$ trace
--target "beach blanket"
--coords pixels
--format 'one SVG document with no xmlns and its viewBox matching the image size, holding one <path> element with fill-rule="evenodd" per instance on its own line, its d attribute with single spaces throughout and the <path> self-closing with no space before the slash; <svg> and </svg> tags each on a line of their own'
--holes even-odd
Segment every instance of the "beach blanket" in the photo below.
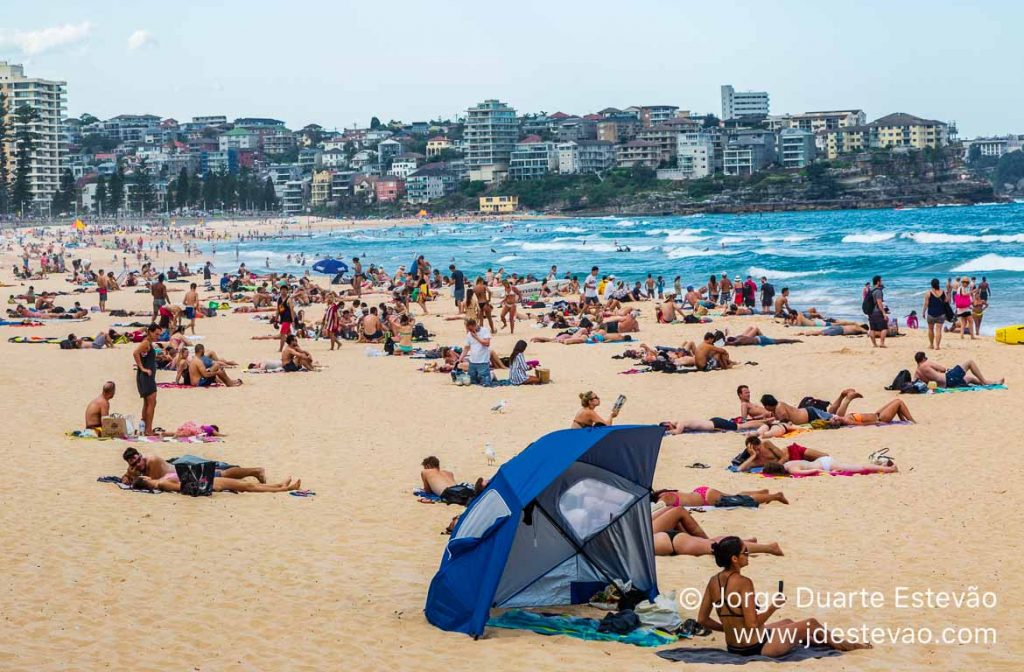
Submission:
<svg viewBox="0 0 1024 672">
<path fill-rule="evenodd" d="M 830 648 L 797 646 L 786 655 L 776 658 L 761 655 L 747 656 L 731 653 L 724 649 L 703 647 L 699 648 L 675 648 L 655 652 L 657 656 L 669 661 L 702 664 L 743 665 L 749 662 L 796 662 L 811 659 L 840 656 L 841 652 Z"/>
<path fill-rule="evenodd" d="M 428 491 L 417 489 L 412 493 L 422 503 L 427 503 L 440 502 L 441 500 L 440 496 Z"/>
<path fill-rule="evenodd" d="M 488 621 L 487 625 L 493 627 L 526 630 L 545 635 L 562 635 L 590 641 L 612 641 L 648 647 L 660 646 L 677 641 L 677 636 L 652 628 L 639 628 L 625 635 L 598 632 L 599 621 L 595 619 L 552 615 L 545 615 L 514 609 Z"/>
<path fill-rule="evenodd" d="M 993 384 L 989 385 L 974 385 L 962 387 L 946 388 L 938 388 L 933 391 L 937 394 L 960 392 L 988 391 L 991 390 L 1003 390 L 1008 389 L 1006 385 L 1002 384 Z"/>
<path fill-rule="evenodd" d="M 131 485 L 123 483 L 120 477 L 111 475 L 109 476 L 102 476 L 97 478 L 97 482 L 114 484 L 120 489 L 145 494 L 162 494 L 162 491 L 158 490 L 138 489 L 131 488 Z"/>
<path fill-rule="evenodd" d="M 860 470 L 854 471 L 846 471 L 834 470 L 830 472 L 821 472 L 817 474 L 809 475 L 797 475 L 793 474 L 785 475 L 774 475 L 764 474 L 762 467 L 755 467 L 745 472 L 740 472 L 738 468 L 733 464 L 726 468 L 733 473 L 746 473 L 755 474 L 761 477 L 766 478 L 782 479 L 789 478 L 806 478 L 818 476 L 843 476 L 868 475 L 879 474 L 885 472 L 864 471 Z"/>
<path fill-rule="evenodd" d="M 9 337 L 7 342 L 17 344 L 58 344 L 65 339 L 58 337 L 29 336 L 18 336 L 14 337 Z"/>
<path fill-rule="evenodd" d="M 73 430 L 65 433 L 67 437 L 76 439 L 95 440 L 118 440 L 135 443 L 179 443 L 183 444 L 192 443 L 210 443 L 223 441 L 223 437 L 211 436 L 172 436 L 168 437 L 152 436 L 101 437 L 97 436 L 90 430 Z"/>
<path fill-rule="evenodd" d="M 23 327 L 38 327 L 43 325 L 42 321 L 32 320 L 0 320 L 0 326 Z"/>
<path fill-rule="evenodd" d="M 157 383 L 157 388 L 168 389 L 203 389 L 220 387 L 224 387 L 224 385 L 220 383 L 215 383 L 211 385 L 194 387 L 190 385 L 168 382 Z"/>
</svg>

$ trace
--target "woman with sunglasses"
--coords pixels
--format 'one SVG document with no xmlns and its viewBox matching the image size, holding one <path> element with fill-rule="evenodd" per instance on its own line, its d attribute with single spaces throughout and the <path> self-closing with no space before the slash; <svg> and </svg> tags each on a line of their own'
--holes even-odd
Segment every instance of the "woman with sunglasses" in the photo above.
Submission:
<svg viewBox="0 0 1024 672">
<path fill-rule="evenodd" d="M 742 571 L 749 563 L 749 555 L 756 551 L 751 544 L 735 536 L 728 536 L 712 544 L 712 552 L 721 570 L 709 580 L 698 614 L 698 622 L 709 629 L 724 633 L 728 651 L 741 656 L 761 655 L 775 658 L 786 654 L 799 645 L 811 642 L 843 651 L 872 647 L 864 644 L 835 641 L 815 618 L 797 620 L 785 619 L 768 624 L 767 620 L 780 608 L 784 596 L 776 595 L 767 609 L 758 613 L 755 602 L 755 589 L 752 580 L 742 575 Z M 713 607 L 717 611 L 718 621 L 711 617 Z"/>
<path fill-rule="evenodd" d="M 574 429 L 593 427 L 599 427 L 610 426 L 618 415 L 618 410 L 613 408 L 609 418 L 605 419 L 596 412 L 596 408 L 600 405 L 600 399 L 597 394 L 591 391 L 579 394 L 582 409 L 577 412 L 570 427 Z"/>
</svg>

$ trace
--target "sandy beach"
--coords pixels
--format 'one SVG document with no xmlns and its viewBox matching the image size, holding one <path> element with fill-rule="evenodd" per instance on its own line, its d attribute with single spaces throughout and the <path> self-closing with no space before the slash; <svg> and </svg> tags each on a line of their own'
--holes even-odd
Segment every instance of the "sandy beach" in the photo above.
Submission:
<svg viewBox="0 0 1024 672">
<path fill-rule="evenodd" d="M 610 402 L 620 393 L 629 397 L 618 422 L 640 424 L 738 414 L 737 385 L 794 402 L 807 395 L 830 399 L 847 386 L 864 393 L 855 410 L 873 411 L 896 394 L 884 389 L 899 369 L 914 369 L 913 354 L 927 345 L 924 330 L 889 340 L 887 350 L 872 349 L 867 337 L 807 338 L 803 344 L 736 348 L 734 357 L 753 364 L 713 373 L 621 375 L 631 361 L 612 359 L 624 346 L 531 344 L 525 354 L 552 371 L 549 386 L 481 389 L 454 386 L 447 375 L 420 372 L 421 360 L 366 356 L 366 345 L 349 342 L 331 353 L 326 340 L 302 342 L 325 369 L 299 375 L 243 375 L 241 388 L 159 390 L 155 422 L 168 429 L 190 420 L 217 424 L 228 436 L 218 444 L 145 446 L 164 458 L 187 452 L 267 470 L 270 478 L 299 477 L 316 497 L 219 493 L 209 498 L 134 493 L 95 480 L 124 472 L 124 442 L 68 439 L 64 432 L 82 427 L 84 408 L 108 379 L 118 384 L 113 411 L 140 415 L 130 346 L 65 352 L 54 345 L 8 343 L 12 336 L 92 336 L 125 319 L 92 313 L 89 321 L 29 328 L 0 326 L 0 405 L 7 419 L 0 474 L 0 524 L 6 544 L 0 560 L 6 588 L 0 592 L 0 670 L 385 670 L 473 665 L 492 670 L 640 670 L 672 667 L 651 649 L 491 628 L 481 640 L 436 629 L 423 618 L 422 607 L 448 537 L 440 534 L 457 508 L 416 501 L 420 460 L 433 454 L 462 481 L 493 474 L 482 449 L 490 442 L 503 462 L 549 431 L 566 428 L 579 406 L 577 394 L 592 389 Z M 918 424 L 811 432 L 796 440 L 845 462 L 865 462 L 869 453 L 887 446 L 902 470 L 899 474 L 771 480 L 724 469 L 744 443 L 734 432 L 665 437 L 655 480 L 656 488 L 782 489 L 792 504 L 695 514 L 709 535 L 736 534 L 780 543 L 786 557 L 754 557 L 746 574 L 765 591 L 784 579 L 789 602 L 778 617 L 816 617 L 832 626 L 929 629 L 937 640 L 944 628 L 995 628 L 997 643 L 895 643 L 802 664 L 800 670 L 1016 670 L 1022 658 L 1021 509 L 1012 502 L 1021 482 L 1019 414 L 1024 367 L 1021 350 L 983 338 L 973 341 L 948 334 L 934 360 L 950 366 L 973 358 L 990 377 L 1007 377 L 1007 390 L 904 397 Z M 251 339 L 273 333 L 266 323 L 229 313 L 197 322 L 204 345 L 242 364 L 277 358 L 276 341 Z M 658 557 L 658 582 L 662 593 L 704 587 L 716 570 L 710 557 Z M 971 588 L 997 596 L 994 608 L 903 608 L 896 603 L 899 590 L 965 593 Z M 651 302 L 641 304 L 641 342 L 673 345 L 700 338 L 708 325 L 656 325 Z M 447 290 L 420 320 L 442 345 L 464 343 L 464 332 Z M 881 591 L 882 607 L 797 606 L 799 587 L 809 592 Z M 31 282 L 12 279 L 21 249 L 15 244 L 3 251 L 0 273 L 3 297 L 26 289 L 71 291 L 62 275 Z M 712 326 L 737 331 L 756 323 L 771 337 L 794 332 L 763 317 L 716 318 Z M 108 309 L 146 310 L 151 296 L 129 288 L 110 294 Z M 503 330 L 494 339 L 494 350 L 507 355 L 518 338 L 552 334 L 521 321 L 514 336 Z M 109 268 L 114 251 L 96 248 L 72 252 L 92 259 L 93 269 Z M 96 305 L 96 293 L 58 297 L 57 305 Z M 674 645 L 725 647 L 721 633 Z M 311 222 L 310 226 L 392 226 L 392 222 Z M 231 270 L 234 256 L 226 249 L 213 261 L 219 271 Z M 217 225 L 232 236 L 255 226 L 251 221 Z M 322 303 L 306 308 L 308 323 L 320 320 Z M 170 299 L 179 303 L 186 285 L 177 284 Z M 165 253 L 155 261 L 162 267 L 179 257 Z M 503 414 L 489 412 L 501 399 L 509 402 Z"/>
</svg>

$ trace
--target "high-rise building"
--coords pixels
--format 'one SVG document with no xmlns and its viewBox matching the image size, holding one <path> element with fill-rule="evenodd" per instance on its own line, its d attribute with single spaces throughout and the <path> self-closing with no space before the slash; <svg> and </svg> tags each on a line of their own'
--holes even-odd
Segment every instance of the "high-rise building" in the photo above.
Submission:
<svg viewBox="0 0 1024 672">
<path fill-rule="evenodd" d="M 15 110 L 22 105 L 28 105 L 38 113 L 38 119 L 30 125 L 35 135 L 35 146 L 29 171 L 29 183 L 33 202 L 44 209 L 59 187 L 60 175 L 66 161 L 66 137 L 64 133 L 63 122 L 66 110 L 66 82 L 25 77 L 22 65 L 0 61 L 0 89 L 6 97 L 9 136 L 13 136 L 21 130 L 15 119 Z M 15 163 L 13 159 L 15 149 L 13 141 L 0 151 L 7 151 L 10 158 L 8 168 L 13 172 Z"/>
<path fill-rule="evenodd" d="M 515 110 L 499 100 L 490 99 L 468 110 L 463 135 L 465 160 L 470 173 L 470 179 L 491 182 L 499 181 L 506 175 L 512 151 L 518 137 L 518 125 Z"/>
<path fill-rule="evenodd" d="M 722 107 L 722 119 L 727 120 L 741 117 L 754 116 L 767 116 L 769 112 L 769 96 L 768 92 L 746 91 L 737 91 L 730 85 L 723 85 L 721 89 Z"/>
</svg>

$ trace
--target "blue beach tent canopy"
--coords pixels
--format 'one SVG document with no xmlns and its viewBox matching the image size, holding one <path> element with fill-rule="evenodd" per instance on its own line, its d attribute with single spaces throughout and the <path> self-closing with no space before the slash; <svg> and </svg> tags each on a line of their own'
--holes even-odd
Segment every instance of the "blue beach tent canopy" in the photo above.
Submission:
<svg viewBox="0 0 1024 672">
<path fill-rule="evenodd" d="M 328 258 L 317 261 L 312 266 L 312 270 L 320 273 L 334 275 L 341 273 L 347 273 L 349 269 L 346 263 L 337 259 Z"/>
<path fill-rule="evenodd" d="M 426 620 L 444 630 L 461 632 L 477 637 L 483 633 L 491 608 L 580 604 L 617 578 L 654 597 L 657 592 L 649 495 L 664 430 L 661 426 L 619 426 L 555 431 L 539 439 L 499 468 L 487 488 L 471 502 L 458 522 L 445 549 L 439 569 L 430 584 L 425 609 Z"/>
</svg>

